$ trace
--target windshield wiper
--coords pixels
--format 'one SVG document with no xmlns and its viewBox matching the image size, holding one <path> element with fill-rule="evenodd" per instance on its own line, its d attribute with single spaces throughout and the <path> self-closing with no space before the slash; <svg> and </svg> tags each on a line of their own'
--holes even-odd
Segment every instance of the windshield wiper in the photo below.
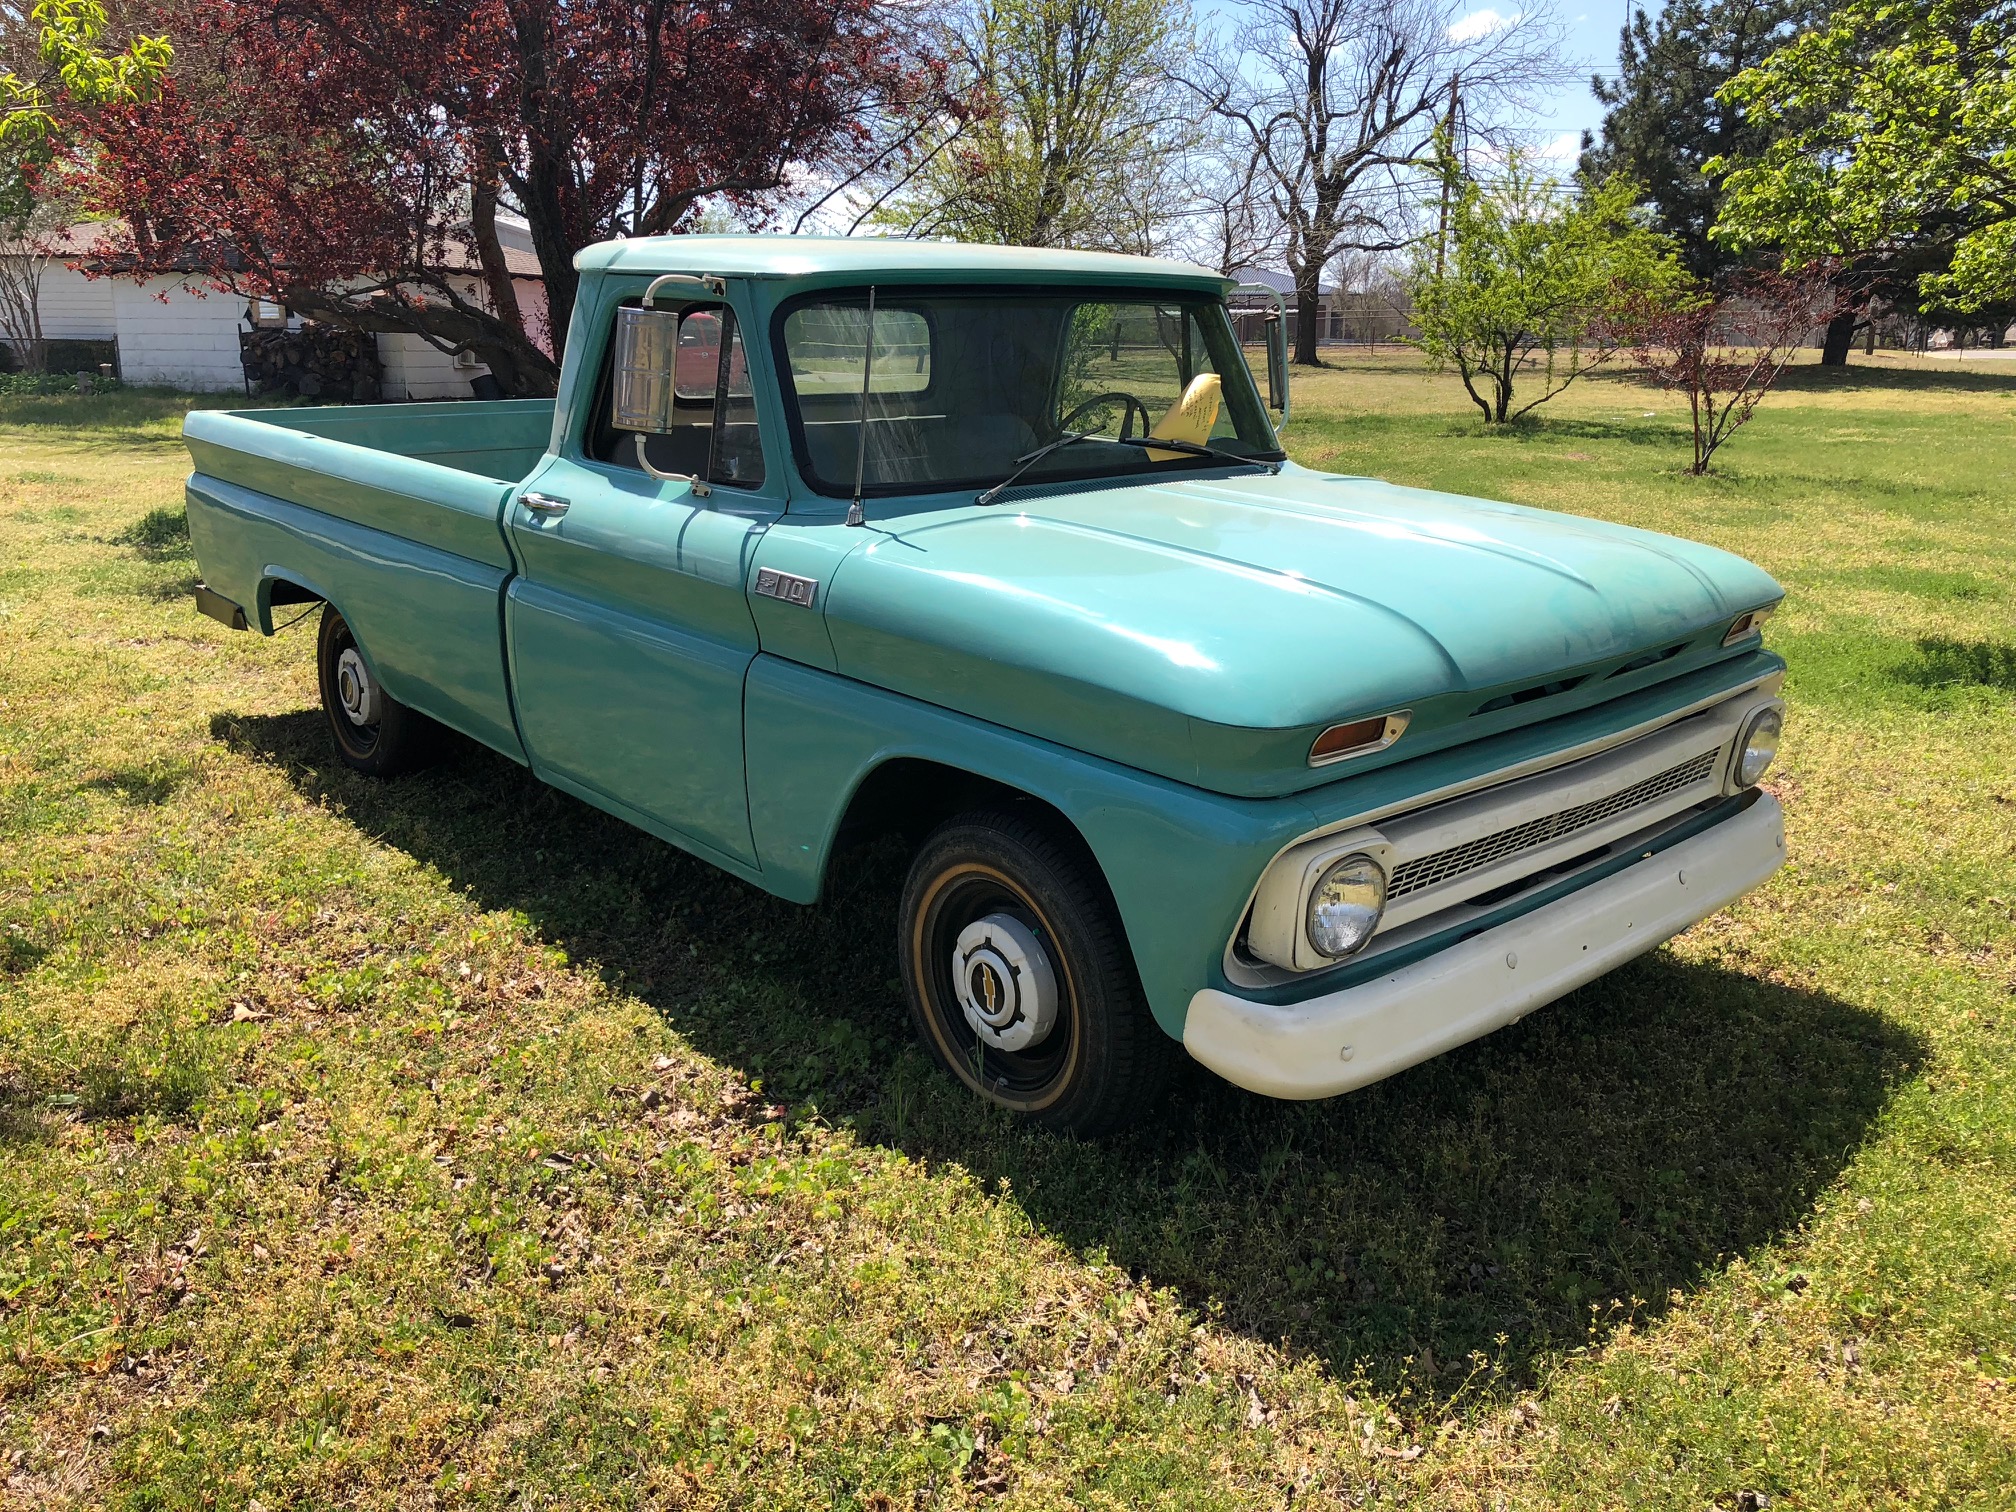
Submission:
<svg viewBox="0 0 2016 1512">
<path fill-rule="evenodd" d="M 1062 447 L 1086 439 L 1095 433 L 1091 431 L 1062 434 L 1051 442 L 1014 459 L 1015 468 L 1004 480 L 976 496 L 973 503 L 983 506 L 992 504 L 998 496 L 1013 484 L 1036 463 Z"/>
<path fill-rule="evenodd" d="M 1218 448 L 1185 441 L 1154 438 L 1121 437 L 1116 443 L 1146 449 L 1168 450 L 1191 456 L 1219 458 L 1232 463 L 1265 467 L 1271 475 L 1278 475 L 1283 462 L 1277 460 L 1247 456 Z"/>
</svg>

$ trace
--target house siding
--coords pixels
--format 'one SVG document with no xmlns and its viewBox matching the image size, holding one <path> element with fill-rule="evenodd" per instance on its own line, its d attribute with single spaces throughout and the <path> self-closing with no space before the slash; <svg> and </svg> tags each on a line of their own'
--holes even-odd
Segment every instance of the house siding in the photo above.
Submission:
<svg viewBox="0 0 2016 1512">
<path fill-rule="evenodd" d="M 47 340 L 117 340 L 121 378 L 130 383 L 163 385 L 203 392 L 244 391 L 240 336 L 249 326 L 242 296 L 190 290 L 174 277 L 161 277 L 138 283 L 115 275 L 94 279 L 58 261 L 44 271 L 39 300 L 43 334 Z M 384 380 L 381 393 L 388 400 L 470 399 L 472 379 L 490 372 L 486 366 L 462 367 L 416 335 L 382 334 L 377 339 Z M 540 279 L 519 276 L 512 281 L 531 337 L 543 344 L 549 328 L 544 286 Z M 461 285 L 463 296 L 485 304 L 481 280 L 472 276 Z"/>
<path fill-rule="evenodd" d="M 60 264 L 49 267 L 42 277 L 38 304 L 45 340 L 109 340 L 118 335 L 112 285 L 104 281 L 92 281 Z"/>
<path fill-rule="evenodd" d="M 385 399 L 411 401 L 471 398 L 470 380 L 489 371 L 488 366 L 456 367 L 452 358 L 413 334 L 381 334 L 377 340 L 383 372 L 383 392 Z"/>
<path fill-rule="evenodd" d="M 245 327 L 243 299 L 236 296 L 191 293 L 168 279 L 153 279 L 142 285 L 111 278 L 122 380 L 139 384 L 159 384 L 197 391 L 243 390 L 243 373 L 238 336 Z"/>
</svg>

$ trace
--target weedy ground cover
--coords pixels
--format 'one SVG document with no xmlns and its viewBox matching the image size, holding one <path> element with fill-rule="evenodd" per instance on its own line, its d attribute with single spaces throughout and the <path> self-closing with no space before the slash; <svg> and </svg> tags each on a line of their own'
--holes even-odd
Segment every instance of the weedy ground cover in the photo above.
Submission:
<svg viewBox="0 0 2016 1512">
<path fill-rule="evenodd" d="M 1299 380 L 1289 446 L 1304 463 L 1601 516 L 1714 541 L 1760 561 L 1791 589 L 1769 637 L 1792 661 L 1788 749 L 1771 782 L 1789 811 L 1792 863 L 1771 886 L 1659 952 L 1492 1038 L 1340 1102 L 1276 1105 L 1194 1077 L 1158 1125 L 1104 1146 L 1033 1135 L 972 1105 L 910 1046 L 888 946 L 900 857 L 856 855 L 820 909 L 781 905 L 463 746 L 430 771 L 381 787 L 335 763 L 313 707 L 312 618 L 272 640 L 230 633 L 193 613 L 174 395 L 0 396 L 0 1504 L 25 1507 L 896 1507 L 900 1506 L 2005 1507 L 2016 1478 L 2016 527 L 2016 375 L 1863 363 L 1843 375 L 1800 368 L 1702 480 L 1682 477 L 1688 433 L 1655 392 L 1614 377 L 1580 383 L 1532 425 L 1485 434 L 1454 382 L 1390 355 Z"/>
</svg>

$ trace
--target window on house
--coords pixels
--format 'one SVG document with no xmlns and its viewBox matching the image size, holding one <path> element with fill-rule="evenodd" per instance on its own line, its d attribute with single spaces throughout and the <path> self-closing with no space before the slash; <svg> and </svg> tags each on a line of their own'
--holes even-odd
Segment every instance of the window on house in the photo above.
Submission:
<svg viewBox="0 0 2016 1512">
<path fill-rule="evenodd" d="M 284 328 L 288 323 L 288 313 L 283 305 L 275 301 L 253 298 L 249 303 L 247 318 L 253 326 L 263 328 Z"/>
</svg>

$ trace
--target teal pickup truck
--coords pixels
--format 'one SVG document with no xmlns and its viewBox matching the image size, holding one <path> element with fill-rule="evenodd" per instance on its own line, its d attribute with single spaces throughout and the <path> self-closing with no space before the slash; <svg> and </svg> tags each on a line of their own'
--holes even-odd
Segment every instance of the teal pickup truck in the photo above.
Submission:
<svg viewBox="0 0 2016 1512">
<path fill-rule="evenodd" d="M 541 779 L 785 899 L 817 902 L 843 846 L 895 832 L 911 847 L 896 946 L 911 1015 L 935 1059 L 979 1096 L 1062 1129 L 1096 1131 L 1152 1113 L 1177 1046 L 1238 1086 L 1289 1099 L 1344 1093 L 1507 1024 L 1668 938 L 1767 879 L 1784 859 L 1780 807 L 1757 786 L 1779 743 L 1783 665 L 1760 637 L 1781 588 L 1725 552 L 1611 524 L 1292 465 L 1269 415 L 1288 406 L 1278 317 L 1256 376 L 1236 336 L 1225 279 L 1196 267 L 1118 256 L 845 239 L 673 237 L 588 247 L 557 400 L 190 413 L 188 507 L 206 614 L 270 634 L 276 606 L 320 603 L 319 685 L 337 752 L 357 770 L 386 776 L 414 762 L 442 724 L 529 766 Z"/>
</svg>

